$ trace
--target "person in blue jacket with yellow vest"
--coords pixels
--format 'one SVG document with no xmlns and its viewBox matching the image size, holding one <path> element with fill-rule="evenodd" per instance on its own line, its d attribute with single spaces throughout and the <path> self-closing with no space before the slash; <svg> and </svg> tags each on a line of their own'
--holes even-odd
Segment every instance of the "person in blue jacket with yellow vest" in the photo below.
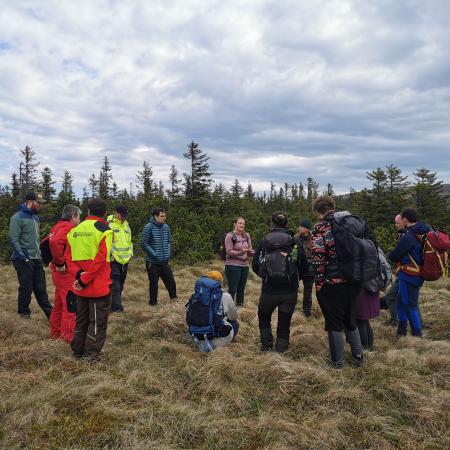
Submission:
<svg viewBox="0 0 450 450">
<path fill-rule="evenodd" d="M 111 312 L 124 312 L 121 296 L 128 271 L 128 264 L 133 254 L 133 248 L 131 236 L 131 231 L 127 221 L 128 209 L 123 205 L 118 205 L 115 210 L 115 214 L 108 216 L 107 220 L 109 224 L 110 228 L 113 232 L 113 240 L 111 254 L 111 268 L 112 290 L 112 297 Z"/>
<path fill-rule="evenodd" d="M 424 265 L 423 255 L 421 245 L 421 236 L 430 231 L 429 226 L 422 222 L 418 221 L 417 212 L 411 208 L 404 208 L 401 213 L 401 220 L 405 227 L 404 233 L 399 240 L 394 250 L 390 253 L 389 258 L 391 261 L 399 263 L 398 277 L 399 281 L 398 300 L 397 305 L 398 325 L 397 336 L 406 336 L 408 320 L 411 328 L 411 334 L 414 336 L 422 336 L 422 326 L 419 308 L 419 292 L 424 280 L 420 277 L 418 266 Z"/>
<path fill-rule="evenodd" d="M 149 305 L 157 305 L 158 285 L 158 281 L 160 276 L 168 291 L 170 299 L 177 300 L 176 285 L 172 270 L 169 265 L 169 261 L 171 257 L 171 250 L 172 238 L 170 228 L 166 223 L 166 211 L 162 208 L 157 208 L 153 210 L 151 219 L 144 227 L 142 232 L 141 245 L 146 254 L 146 266 L 149 282 Z"/>
</svg>

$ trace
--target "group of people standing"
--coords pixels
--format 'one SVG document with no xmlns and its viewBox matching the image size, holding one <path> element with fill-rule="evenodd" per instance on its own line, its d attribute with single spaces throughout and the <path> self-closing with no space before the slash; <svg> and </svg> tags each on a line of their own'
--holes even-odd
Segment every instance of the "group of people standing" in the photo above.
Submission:
<svg viewBox="0 0 450 450">
<path fill-rule="evenodd" d="M 29 319 L 31 315 L 30 308 L 32 292 L 50 322 L 50 336 L 70 343 L 75 357 L 97 362 L 105 341 L 109 313 L 123 312 L 122 293 L 127 275 L 129 262 L 133 255 L 131 230 L 127 221 L 128 209 L 123 205 L 116 206 L 114 213 L 106 217 L 107 206 L 105 201 L 99 198 L 92 198 L 88 204 L 88 216 L 81 222 L 81 211 L 76 205 L 66 205 L 63 209 L 60 220 L 53 226 L 47 238 L 40 242 L 40 223 L 38 214 L 44 202 L 42 195 L 30 191 L 26 196 L 25 202 L 10 219 L 9 241 L 13 251 L 11 258 L 19 280 L 18 312 L 21 317 Z M 141 245 L 146 254 L 146 265 L 149 281 L 149 305 L 157 304 L 157 286 L 160 276 L 167 287 L 171 298 L 176 299 L 176 285 L 169 263 L 171 255 L 171 235 L 163 209 L 156 209 L 143 231 Z M 43 255 L 50 268 L 55 288 L 55 298 L 53 307 L 48 298 L 43 261 Z"/>
<path fill-rule="evenodd" d="M 284 352 L 289 345 L 291 319 L 297 303 L 299 280 L 303 281 L 303 312 L 306 317 L 311 317 L 312 291 L 314 283 L 319 305 L 325 319 L 325 326 L 328 336 L 331 365 L 336 368 L 342 368 L 344 360 L 344 342 L 348 342 L 351 349 L 351 361 L 359 366 L 363 363 L 363 349 L 373 350 L 374 338 L 370 320 L 380 315 L 380 296 L 377 284 L 356 282 L 343 276 L 340 270 L 333 230 L 334 221 L 351 214 L 347 211 L 336 213 L 333 199 L 326 195 L 316 198 L 312 206 L 318 222 L 313 227 L 309 219 L 303 219 L 300 223 L 296 234 L 289 230 L 287 214 L 276 212 L 271 216 L 271 232 L 257 244 L 256 251 L 252 251 L 250 235 L 245 232 L 245 222 L 243 218 L 235 219 L 234 230 L 225 237 L 226 259 L 225 272 L 229 286 L 229 293 L 236 298 L 238 306 L 243 304 L 245 284 L 248 274 L 248 258 L 253 255 L 252 269 L 262 280 L 258 311 L 261 351 L 273 350 Z M 389 255 L 389 259 L 397 265 L 397 276 L 386 295 L 392 312 L 392 318 L 398 326 L 397 337 L 406 336 L 409 322 L 412 336 L 422 336 L 422 321 L 419 308 L 419 291 L 424 281 L 418 274 L 413 265 L 423 265 L 423 258 L 420 237 L 430 231 L 428 225 L 418 221 L 417 212 L 411 208 L 405 208 L 394 220 L 399 233 L 397 246 Z M 273 249 L 286 256 L 289 276 L 283 279 L 275 274 L 264 273 L 264 267 Z M 386 287 L 391 278 L 391 267 L 382 251 L 378 249 L 380 264 L 380 277 Z M 377 246 L 376 238 L 365 223 L 361 237 L 372 241 Z M 278 321 L 275 343 L 271 324 L 272 314 L 278 308 Z"/>
<path fill-rule="evenodd" d="M 325 195 L 314 200 L 313 209 L 318 221 L 314 226 L 308 218 L 301 220 L 296 235 L 288 227 L 288 216 L 282 212 L 272 213 L 270 233 L 254 248 L 243 217 L 235 218 L 232 231 L 226 234 L 224 244 L 226 254 L 224 271 L 229 293 L 223 293 L 223 305 L 231 334 L 216 341 L 217 346 L 229 344 L 235 337 L 239 327 L 236 308 L 244 305 L 244 296 L 251 258 L 252 269 L 262 280 L 258 309 L 261 350 L 284 352 L 289 346 L 291 320 L 297 303 L 299 283 L 303 283 L 303 315 L 312 316 L 312 290 L 315 283 L 318 302 L 325 319 L 325 328 L 328 334 L 331 364 L 336 368 L 342 367 L 344 359 L 344 334 L 351 348 L 352 360 L 359 366 L 363 361 L 363 346 L 370 350 L 373 345 L 373 334 L 369 320 L 379 315 L 380 303 L 379 292 L 371 292 L 362 285 L 343 276 L 339 269 L 332 225 L 338 215 L 345 216 L 347 212 L 335 213 L 334 199 Z M 33 192 L 27 194 L 25 202 L 11 219 L 9 238 L 13 250 L 12 259 L 19 280 L 18 313 L 28 319 L 32 291 L 50 322 L 51 338 L 61 338 L 70 343 L 75 357 L 97 362 L 105 340 L 109 312 L 123 312 L 122 294 L 133 249 L 127 208 L 121 204 L 106 220 L 106 202 L 99 198 L 90 199 L 88 206 L 88 217 L 80 222 L 81 211 L 75 204 L 64 207 L 61 218 L 52 228 L 48 238 L 52 278 L 55 286 L 55 300 L 53 308 L 48 299 L 39 238 L 39 214 L 43 201 L 42 196 Z M 422 263 L 421 246 L 415 236 L 429 231 L 429 227 L 418 220 L 415 210 L 407 208 L 395 219 L 399 237 L 398 244 L 388 257 L 399 265 L 399 273 L 388 294 L 397 299 L 398 336 L 406 335 L 408 321 L 413 335 L 421 336 L 421 319 L 418 307 L 419 290 L 423 280 L 409 270 L 412 262 Z M 141 241 L 149 283 L 149 305 L 157 305 L 158 282 L 161 277 L 171 300 L 177 301 L 176 283 L 169 263 L 172 252 L 172 237 L 165 210 L 157 207 L 143 229 Z M 278 308 L 278 322 L 275 340 L 272 331 L 272 315 Z M 220 272 L 212 271 L 207 275 L 222 284 L 224 280 Z M 377 243 L 367 225 L 363 237 Z"/>
</svg>

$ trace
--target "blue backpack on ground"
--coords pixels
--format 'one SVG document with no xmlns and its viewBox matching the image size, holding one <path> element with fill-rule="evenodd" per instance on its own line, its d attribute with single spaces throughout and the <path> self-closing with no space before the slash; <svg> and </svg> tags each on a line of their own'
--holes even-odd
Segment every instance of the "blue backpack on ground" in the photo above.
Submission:
<svg viewBox="0 0 450 450">
<path fill-rule="evenodd" d="M 205 276 L 201 276 L 197 281 L 195 285 L 195 291 L 186 305 L 186 320 L 188 327 L 188 331 L 190 335 L 202 351 L 208 351 L 212 350 L 212 345 L 203 345 L 210 344 L 209 340 L 221 336 L 224 331 L 223 329 L 228 326 L 224 322 L 224 314 L 222 304 L 222 288 L 219 282 Z M 200 348 L 199 341 L 204 341 Z"/>
</svg>

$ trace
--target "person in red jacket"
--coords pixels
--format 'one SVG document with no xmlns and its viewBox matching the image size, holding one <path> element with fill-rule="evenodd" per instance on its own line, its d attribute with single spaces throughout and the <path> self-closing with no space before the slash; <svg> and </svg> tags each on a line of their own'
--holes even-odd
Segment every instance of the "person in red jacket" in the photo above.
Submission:
<svg viewBox="0 0 450 450">
<path fill-rule="evenodd" d="M 110 290 L 111 278 L 110 258 L 113 238 L 113 233 L 104 217 L 106 213 L 106 202 L 99 198 L 92 198 L 88 204 L 88 217 L 76 227 L 71 230 L 67 236 L 68 242 L 66 253 L 66 258 L 69 264 L 69 269 L 75 277 L 73 288 L 77 295 L 77 316 L 74 337 L 71 343 L 74 358 L 82 358 L 92 362 L 98 362 L 100 359 L 99 355 L 105 343 L 108 318 L 111 304 L 111 294 Z"/>
<path fill-rule="evenodd" d="M 76 296 L 73 291 L 74 276 L 68 271 L 66 263 L 65 252 L 67 245 L 67 235 L 69 231 L 80 223 L 80 209 L 74 205 L 66 205 L 63 209 L 61 218 L 52 228 L 49 235 L 49 245 L 53 259 L 49 266 L 51 271 L 53 282 L 55 286 L 55 295 L 54 306 L 50 316 L 50 338 L 55 339 L 61 338 L 69 343 L 73 340 L 76 318 Z"/>
</svg>

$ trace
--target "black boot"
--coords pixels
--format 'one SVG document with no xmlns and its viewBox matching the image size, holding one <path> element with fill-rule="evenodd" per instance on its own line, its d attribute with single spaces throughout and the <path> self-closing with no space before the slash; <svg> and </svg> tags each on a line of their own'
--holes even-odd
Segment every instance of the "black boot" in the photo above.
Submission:
<svg viewBox="0 0 450 450">
<path fill-rule="evenodd" d="M 403 337 L 407 335 L 407 321 L 399 321 L 398 324 L 397 333 L 397 337 Z"/>
<path fill-rule="evenodd" d="M 289 345 L 289 339 L 277 338 L 275 346 L 275 351 L 279 353 L 283 353 L 288 349 Z"/>
<path fill-rule="evenodd" d="M 262 328 L 264 329 L 260 329 L 261 351 L 269 351 L 273 349 L 273 339 L 272 330 L 269 328 Z"/>
</svg>

